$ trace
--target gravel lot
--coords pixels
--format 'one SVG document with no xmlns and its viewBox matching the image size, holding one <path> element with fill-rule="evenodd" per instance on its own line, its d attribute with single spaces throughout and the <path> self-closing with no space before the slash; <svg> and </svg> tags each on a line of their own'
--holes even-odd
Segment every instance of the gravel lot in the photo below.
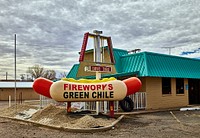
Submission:
<svg viewBox="0 0 200 138">
<path fill-rule="evenodd" d="M 62 138 L 60 137 L 67 138 L 69 137 L 74 138 L 97 138 L 108 137 L 108 138 L 112 137 L 119 138 L 123 137 L 130 138 L 128 137 L 135 138 L 142 137 L 147 138 L 151 137 L 166 138 L 171 137 L 180 138 L 178 137 L 185 138 L 200 138 L 200 111 L 172 111 L 171 114 L 169 110 L 164 112 L 160 112 L 143 114 L 135 115 L 127 115 L 116 125 L 114 129 L 102 132 L 78 133 L 67 132 L 63 130 L 59 130 L 47 128 L 31 124 L 32 123 L 26 123 L 12 120 L 3 118 L 0 118 L 0 134 L 2 138 L 41 138 L 56 138 L 54 137 Z"/>
</svg>

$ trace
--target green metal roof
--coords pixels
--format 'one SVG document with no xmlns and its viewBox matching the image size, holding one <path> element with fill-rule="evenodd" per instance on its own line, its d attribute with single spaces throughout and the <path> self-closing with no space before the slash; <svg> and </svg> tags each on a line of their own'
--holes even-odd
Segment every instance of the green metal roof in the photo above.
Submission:
<svg viewBox="0 0 200 138">
<path fill-rule="evenodd" d="M 187 58 L 176 56 L 167 55 L 149 52 L 142 52 L 140 53 L 132 54 L 124 56 L 121 57 L 122 66 L 123 68 L 123 72 L 130 72 L 139 71 L 139 76 L 159 77 L 163 77 L 182 78 L 200 78 L 200 60 L 197 59 Z"/>
<path fill-rule="evenodd" d="M 113 51 L 114 55 L 113 53 L 115 60 L 115 67 L 117 72 L 122 72 L 122 68 L 120 67 L 122 67 L 122 63 L 120 59 L 122 57 L 120 56 L 127 55 L 128 55 L 128 51 L 120 49 L 113 48 Z"/>
<path fill-rule="evenodd" d="M 132 54 L 128 54 L 127 50 L 116 49 L 114 48 L 113 50 L 116 63 L 115 65 L 117 73 L 115 74 L 108 74 L 101 77 L 116 77 L 133 74 L 137 74 L 140 77 L 162 77 L 181 78 L 191 78 L 200 79 L 200 60 L 198 59 L 187 58 L 176 56 L 161 54 L 149 52 L 143 52 Z M 76 78 L 76 75 L 78 70 L 79 64 L 75 64 L 72 68 L 67 77 Z M 90 78 L 95 76 L 88 76 Z"/>
<path fill-rule="evenodd" d="M 66 78 L 76 78 L 77 72 L 78 72 L 79 64 L 74 64 L 70 71 L 67 75 Z"/>
<path fill-rule="evenodd" d="M 146 63 L 147 61 L 148 75 L 151 76 L 159 76 L 166 77 L 183 78 L 200 78 L 200 60 L 196 59 L 180 57 L 176 56 L 163 55 L 159 54 L 146 53 L 147 57 Z M 159 64 L 156 64 L 157 63 Z"/>
<path fill-rule="evenodd" d="M 142 76 L 147 76 L 147 70 L 146 61 L 145 54 L 143 53 L 137 53 L 135 54 L 130 54 L 123 56 L 121 56 L 121 60 L 122 66 L 121 65 L 122 71 L 123 72 L 125 73 L 130 72 L 134 72 L 139 71 L 139 74 L 137 75 Z"/>
</svg>

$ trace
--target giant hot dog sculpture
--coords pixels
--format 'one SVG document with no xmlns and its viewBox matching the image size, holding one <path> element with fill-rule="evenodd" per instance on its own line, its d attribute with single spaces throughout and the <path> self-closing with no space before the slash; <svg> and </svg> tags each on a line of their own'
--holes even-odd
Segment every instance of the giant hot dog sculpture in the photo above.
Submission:
<svg viewBox="0 0 200 138">
<path fill-rule="evenodd" d="M 141 87 L 141 82 L 138 78 L 134 77 L 132 77 L 122 81 L 111 78 L 109 80 L 108 78 L 101 80 L 91 80 L 93 81 L 85 80 L 81 80 L 75 81 L 77 80 L 71 80 L 66 78 L 63 80 L 55 82 L 53 82 L 47 79 L 43 78 L 39 78 L 34 81 L 33 85 L 33 89 L 38 93 L 49 98 L 51 98 L 59 102 L 74 102 L 95 101 L 118 101 L 122 100 L 127 96 L 136 93 Z"/>
</svg>

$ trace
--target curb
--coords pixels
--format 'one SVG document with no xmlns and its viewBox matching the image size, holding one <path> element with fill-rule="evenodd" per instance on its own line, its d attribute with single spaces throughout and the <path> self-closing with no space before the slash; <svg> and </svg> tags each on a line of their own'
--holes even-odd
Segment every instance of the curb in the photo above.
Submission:
<svg viewBox="0 0 200 138">
<path fill-rule="evenodd" d="M 107 126 L 96 128 L 76 128 L 62 127 L 50 125 L 47 125 L 36 122 L 29 120 L 24 120 L 11 117 L 4 116 L 0 116 L 2 118 L 10 119 L 16 121 L 27 123 L 30 123 L 37 126 L 40 126 L 48 128 L 62 130 L 70 132 L 80 132 L 84 133 L 85 131 L 85 133 L 92 132 L 107 131 L 106 130 L 114 129 L 114 126 L 125 116 L 123 115 L 122 115 L 119 117 L 113 122 L 109 125 Z"/>
</svg>

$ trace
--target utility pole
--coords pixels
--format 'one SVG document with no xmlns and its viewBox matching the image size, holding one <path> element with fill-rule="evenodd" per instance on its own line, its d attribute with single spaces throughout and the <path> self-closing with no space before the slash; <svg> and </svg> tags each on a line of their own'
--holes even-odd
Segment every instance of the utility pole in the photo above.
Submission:
<svg viewBox="0 0 200 138">
<path fill-rule="evenodd" d="M 15 92 L 14 90 L 15 94 L 15 112 L 16 110 L 16 105 L 17 107 L 16 103 L 17 105 L 16 98 L 16 41 L 17 37 L 15 33 L 14 40 L 14 48 L 15 46 L 14 51 L 14 61 L 15 67 L 14 65 L 15 78 Z"/>
<path fill-rule="evenodd" d="M 169 50 L 169 55 L 171 55 L 171 49 L 176 47 L 161 47 Z"/>
<path fill-rule="evenodd" d="M 6 72 L 6 79 L 7 81 L 8 73 L 8 72 Z"/>
</svg>

